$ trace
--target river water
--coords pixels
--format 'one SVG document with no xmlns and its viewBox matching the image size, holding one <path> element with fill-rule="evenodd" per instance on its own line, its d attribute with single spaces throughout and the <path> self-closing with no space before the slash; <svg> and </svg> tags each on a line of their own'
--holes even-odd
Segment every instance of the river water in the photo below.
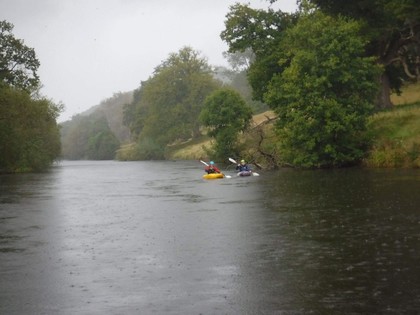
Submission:
<svg viewBox="0 0 420 315">
<path fill-rule="evenodd" d="M 300 171 L 288 169 L 271 172 L 262 172 L 260 177 L 202 180 L 202 165 L 196 161 L 154 162 L 77 161 L 62 162 L 44 174 L 1 175 L 0 183 L 0 314 L 326 314 L 418 314 L 420 307 L 420 170 L 371 170 L 351 169 L 328 171 Z M 226 169 L 226 174 L 234 175 L 234 168 Z"/>
</svg>

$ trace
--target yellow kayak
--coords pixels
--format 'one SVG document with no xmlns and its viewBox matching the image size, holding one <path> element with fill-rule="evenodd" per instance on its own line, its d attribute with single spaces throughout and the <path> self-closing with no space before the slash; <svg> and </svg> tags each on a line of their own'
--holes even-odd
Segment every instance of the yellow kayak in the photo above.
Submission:
<svg viewBox="0 0 420 315">
<path fill-rule="evenodd" d="M 210 173 L 212 174 L 207 174 L 203 175 L 203 179 L 217 179 L 224 178 L 224 174 L 220 173 Z"/>
</svg>

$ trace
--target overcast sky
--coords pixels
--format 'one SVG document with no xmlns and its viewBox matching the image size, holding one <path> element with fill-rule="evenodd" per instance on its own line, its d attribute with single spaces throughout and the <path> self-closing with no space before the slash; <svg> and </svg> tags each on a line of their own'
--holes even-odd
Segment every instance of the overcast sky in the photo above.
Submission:
<svg viewBox="0 0 420 315">
<path fill-rule="evenodd" d="M 220 34 L 224 29 L 224 22 L 230 6 L 237 2 L 248 3 L 254 8 L 267 8 L 270 4 L 265 0 L 71 0 L 0 0 L 0 20 L 6 20 L 14 25 L 13 32 L 16 38 L 22 39 L 27 46 L 34 48 L 41 65 L 38 71 L 43 87 L 41 93 L 55 102 L 62 102 L 65 106 L 65 112 L 60 116 L 59 121 L 65 121 L 110 97 L 115 93 L 131 91 L 139 87 L 140 82 L 150 77 L 156 67 L 172 53 L 177 53 L 183 46 L 189 46 L 200 52 L 202 56 L 207 58 L 210 65 L 228 65 L 222 54 L 228 47 L 220 38 Z M 289 12 L 296 11 L 296 0 L 279 0 L 274 8 Z"/>
</svg>

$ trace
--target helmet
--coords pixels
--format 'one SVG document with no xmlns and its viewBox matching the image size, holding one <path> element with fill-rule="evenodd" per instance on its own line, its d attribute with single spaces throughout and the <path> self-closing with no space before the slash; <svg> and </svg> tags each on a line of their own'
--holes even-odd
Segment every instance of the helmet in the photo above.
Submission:
<svg viewBox="0 0 420 315">
<path fill-rule="evenodd" d="M 210 161 L 210 165 L 214 165 L 214 161 Z"/>
<path fill-rule="evenodd" d="M 245 164 L 245 160 L 241 160 L 241 163 L 244 164 Z"/>
</svg>

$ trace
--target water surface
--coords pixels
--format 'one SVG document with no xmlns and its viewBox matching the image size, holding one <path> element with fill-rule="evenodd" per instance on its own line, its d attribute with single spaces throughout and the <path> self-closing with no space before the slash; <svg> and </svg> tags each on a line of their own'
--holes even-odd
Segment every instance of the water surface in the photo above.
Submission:
<svg viewBox="0 0 420 315">
<path fill-rule="evenodd" d="M 206 181 L 202 179 L 202 164 L 192 161 L 164 162 L 61 162 L 46 174 L 0 175 L 0 314 L 417 314 L 420 304 L 420 170 L 373 170 L 299 171 L 286 169 L 274 172 L 260 172 L 261 176 Z M 235 175 L 231 167 L 225 173 Z"/>
</svg>

